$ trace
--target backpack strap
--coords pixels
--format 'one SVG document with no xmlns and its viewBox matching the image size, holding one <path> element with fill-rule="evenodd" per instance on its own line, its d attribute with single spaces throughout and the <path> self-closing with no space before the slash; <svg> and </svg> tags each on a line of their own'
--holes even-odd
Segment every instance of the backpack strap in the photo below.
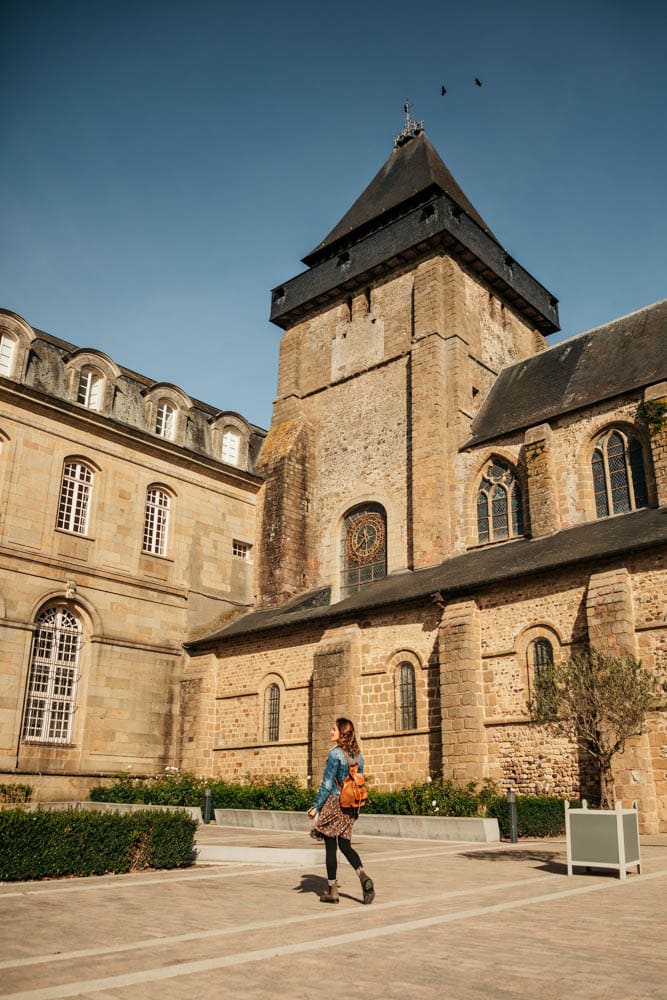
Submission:
<svg viewBox="0 0 667 1000">
<path fill-rule="evenodd" d="M 341 746 L 342 753 L 343 752 L 348 764 L 348 776 L 350 776 L 350 770 L 354 763 L 358 761 L 358 754 L 354 762 L 349 756 L 346 751 L 345 752 Z M 342 785 L 338 782 L 337 778 L 334 778 L 336 784 L 339 790 L 342 790 Z"/>
</svg>

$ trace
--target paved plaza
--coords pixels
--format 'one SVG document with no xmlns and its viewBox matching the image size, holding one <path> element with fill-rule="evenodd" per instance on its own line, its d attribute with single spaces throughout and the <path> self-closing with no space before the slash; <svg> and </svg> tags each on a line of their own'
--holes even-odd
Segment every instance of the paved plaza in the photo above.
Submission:
<svg viewBox="0 0 667 1000">
<path fill-rule="evenodd" d="M 377 885 L 376 902 L 363 907 L 357 878 L 343 860 L 340 870 L 341 903 L 327 907 L 317 901 L 326 884 L 323 864 L 307 863 L 198 865 L 186 870 L 0 885 L 0 995 L 15 1000 L 46 1000 L 69 997 L 199 1000 L 204 996 L 264 1000 L 351 996 L 372 1000 L 507 998 L 637 1000 L 667 998 L 667 835 L 642 840 L 642 872 L 623 881 L 610 873 L 565 874 L 565 840 L 476 845 L 366 837 L 354 841 Z M 198 834 L 199 843 L 312 850 L 313 842 L 303 834 L 205 827 Z"/>
</svg>

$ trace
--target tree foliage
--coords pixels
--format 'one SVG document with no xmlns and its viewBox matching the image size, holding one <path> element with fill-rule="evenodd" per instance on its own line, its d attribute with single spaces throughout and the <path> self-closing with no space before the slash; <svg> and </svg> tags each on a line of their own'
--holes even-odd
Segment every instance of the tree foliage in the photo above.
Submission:
<svg viewBox="0 0 667 1000">
<path fill-rule="evenodd" d="M 623 753 L 627 740 L 644 732 L 647 712 L 659 705 L 660 686 L 657 678 L 629 654 L 615 656 L 593 649 L 579 653 L 564 662 L 545 665 L 536 672 L 533 698 L 529 706 L 533 720 L 543 723 L 551 723 L 566 734 L 573 734 L 580 748 L 598 763 L 600 778 L 601 804 L 603 808 L 614 808 L 614 790 L 612 763 L 615 756 Z"/>
</svg>

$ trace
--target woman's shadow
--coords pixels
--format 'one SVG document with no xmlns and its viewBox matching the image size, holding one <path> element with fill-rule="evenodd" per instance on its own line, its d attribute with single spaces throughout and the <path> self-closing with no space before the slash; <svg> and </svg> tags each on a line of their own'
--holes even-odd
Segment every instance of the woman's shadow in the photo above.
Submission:
<svg viewBox="0 0 667 1000">
<path fill-rule="evenodd" d="M 309 874 L 301 875 L 300 884 L 294 887 L 293 891 L 304 893 L 309 893 L 320 896 L 326 892 L 328 888 L 328 883 L 327 879 L 321 876 Z M 357 901 L 363 903 L 363 900 L 348 893 L 342 892 L 339 888 L 339 897 Z"/>
</svg>

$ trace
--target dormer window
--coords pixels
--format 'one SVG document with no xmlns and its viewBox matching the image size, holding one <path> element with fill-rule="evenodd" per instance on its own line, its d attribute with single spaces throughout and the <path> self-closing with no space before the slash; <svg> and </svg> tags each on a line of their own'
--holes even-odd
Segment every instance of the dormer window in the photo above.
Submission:
<svg viewBox="0 0 667 1000">
<path fill-rule="evenodd" d="M 156 407 L 156 417 L 154 430 L 157 435 L 167 440 L 173 440 L 175 431 L 176 409 L 165 400 L 161 400 Z"/>
<path fill-rule="evenodd" d="M 95 410 L 99 410 L 100 406 L 103 381 L 101 376 L 93 367 L 84 367 L 80 373 L 77 394 L 77 403 L 87 408 Z"/>
<path fill-rule="evenodd" d="M 240 434 L 235 430 L 228 428 L 223 432 L 222 447 L 222 461 L 228 464 L 237 466 L 239 464 L 240 448 Z"/>
<path fill-rule="evenodd" d="M 4 332 L 0 336 L 0 375 L 5 376 L 9 376 L 12 374 L 16 349 L 16 341 L 14 337 Z"/>
</svg>

